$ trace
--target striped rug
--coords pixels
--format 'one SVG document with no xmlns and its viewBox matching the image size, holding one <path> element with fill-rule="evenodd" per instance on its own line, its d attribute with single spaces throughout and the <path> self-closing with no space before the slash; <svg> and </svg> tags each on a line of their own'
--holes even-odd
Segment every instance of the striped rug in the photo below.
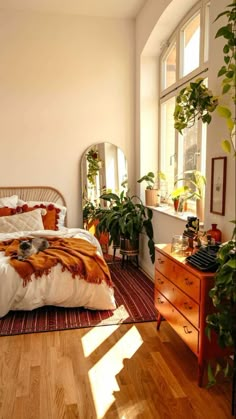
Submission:
<svg viewBox="0 0 236 419">
<path fill-rule="evenodd" d="M 81 308 L 62 308 L 49 306 L 37 309 L 30 312 L 17 311 L 9 313 L 0 320 L 0 336 L 51 331 L 63 330 L 87 327 L 108 325 L 124 323 L 147 322 L 156 320 L 156 314 L 154 306 L 154 283 L 133 265 L 129 263 L 122 269 L 119 260 L 113 263 L 109 263 L 111 274 L 115 287 L 115 295 L 117 306 L 116 311 L 94 311 Z"/>
</svg>

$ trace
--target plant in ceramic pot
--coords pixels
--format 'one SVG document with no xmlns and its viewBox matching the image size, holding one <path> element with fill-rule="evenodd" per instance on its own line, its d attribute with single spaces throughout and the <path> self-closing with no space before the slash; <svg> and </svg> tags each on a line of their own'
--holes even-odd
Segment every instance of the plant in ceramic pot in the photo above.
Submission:
<svg viewBox="0 0 236 419">
<path fill-rule="evenodd" d="M 99 232 L 109 232 L 110 237 L 109 244 L 114 243 L 116 246 L 122 238 L 128 239 L 131 244 L 137 245 L 140 233 L 145 233 L 148 238 L 149 253 L 152 261 L 154 264 L 155 256 L 155 244 L 153 239 L 152 210 L 145 207 L 140 199 L 136 196 L 131 196 L 125 195 L 123 190 L 119 196 L 113 193 L 103 194 L 100 198 L 108 201 L 110 205 L 105 209 L 101 209 L 99 213 L 98 212 L 99 223 L 97 227 Z"/>
<path fill-rule="evenodd" d="M 186 187 L 185 192 L 187 192 L 187 199 L 190 200 L 192 199 L 196 201 L 196 213 L 198 218 L 202 221 L 204 217 L 203 215 L 204 205 L 204 191 L 206 183 L 206 178 L 200 171 L 196 170 L 188 170 L 184 172 L 183 177 L 178 177 L 178 178 L 175 183 L 176 184 L 179 182 L 184 182 Z"/>
<path fill-rule="evenodd" d="M 160 186 L 160 182 L 166 180 L 166 177 L 164 173 L 159 171 L 155 176 L 154 172 L 149 172 L 145 175 L 140 178 L 137 182 L 139 183 L 146 182 L 147 184 L 145 191 L 145 202 L 147 206 L 158 206 L 160 203 L 161 197 Z"/>
<path fill-rule="evenodd" d="M 180 213 L 187 210 L 188 189 L 188 186 L 185 185 L 174 189 L 171 193 L 170 196 L 173 202 L 175 211 Z"/>
</svg>

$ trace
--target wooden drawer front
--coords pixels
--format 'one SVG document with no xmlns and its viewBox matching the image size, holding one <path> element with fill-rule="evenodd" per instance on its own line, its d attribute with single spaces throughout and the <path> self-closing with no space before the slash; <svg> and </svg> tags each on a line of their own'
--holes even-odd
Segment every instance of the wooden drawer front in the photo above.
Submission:
<svg viewBox="0 0 236 419">
<path fill-rule="evenodd" d="M 157 270 L 155 270 L 155 288 L 156 288 L 169 300 L 172 298 L 174 297 L 170 295 L 172 294 L 172 289 L 173 285 L 172 282 L 171 282 Z"/>
<path fill-rule="evenodd" d="M 173 271 L 171 281 L 173 278 L 173 282 L 182 290 L 187 294 L 193 298 L 196 302 L 200 302 L 200 279 L 187 271 L 187 270 L 176 264 L 173 267 Z"/>
<path fill-rule="evenodd" d="M 172 274 L 173 274 L 174 264 L 169 258 L 163 255 L 160 252 L 156 251 L 156 269 L 164 275 L 169 278 L 171 278 Z"/>
<path fill-rule="evenodd" d="M 170 301 L 187 319 L 188 320 L 197 328 L 199 328 L 199 314 L 200 308 L 198 304 L 194 301 L 187 295 L 179 290 L 177 287 L 173 286 L 172 289 L 172 295 L 171 293 L 172 298 Z"/>
<path fill-rule="evenodd" d="M 198 352 L 198 332 L 191 323 L 188 322 L 172 305 L 160 292 L 156 291 L 155 294 L 155 305 L 157 309 L 161 314 L 189 347 L 196 355 Z"/>
<path fill-rule="evenodd" d="M 160 291 L 163 296 L 170 302 L 197 328 L 199 327 L 199 305 L 193 300 L 185 293 L 180 290 L 170 281 L 163 276 L 160 272 L 156 270 L 155 273 L 155 288 L 158 292 Z"/>
</svg>

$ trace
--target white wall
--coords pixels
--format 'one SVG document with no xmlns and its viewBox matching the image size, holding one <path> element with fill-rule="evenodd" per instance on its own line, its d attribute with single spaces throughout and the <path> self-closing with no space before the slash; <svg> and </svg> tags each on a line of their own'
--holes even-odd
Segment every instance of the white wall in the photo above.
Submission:
<svg viewBox="0 0 236 419">
<path fill-rule="evenodd" d="M 146 131 L 145 129 L 145 118 L 148 122 L 148 113 L 151 118 L 154 113 L 158 114 L 158 95 L 154 94 L 152 98 L 152 106 L 150 111 L 144 99 L 142 87 L 146 76 L 150 79 L 151 73 L 153 86 L 158 85 L 159 79 L 159 57 L 162 45 L 166 42 L 178 23 L 196 2 L 195 0 L 172 0 L 161 1 L 149 0 L 141 11 L 136 22 L 136 148 L 136 170 L 137 176 L 143 175 L 149 170 L 153 170 L 155 158 L 157 154 L 156 144 L 147 144 L 145 137 L 145 131 L 152 137 L 158 130 L 158 118 L 151 134 L 150 131 L 150 124 L 146 124 Z M 220 147 L 220 143 L 225 133 L 224 121 L 215 115 L 212 122 L 208 128 L 208 136 L 206 165 L 207 179 L 205 217 L 204 230 L 211 228 L 211 223 L 216 222 L 223 233 L 223 240 L 231 239 L 232 232 L 232 225 L 229 221 L 235 219 L 235 160 L 228 155 L 227 176 L 226 205 L 225 216 L 216 216 L 210 212 L 211 158 L 225 155 Z M 178 234 L 184 231 L 185 222 L 161 213 L 155 212 L 153 217 L 154 235 L 155 242 L 160 243 L 170 242 L 173 234 Z M 223 25 L 222 21 L 211 25 L 210 29 L 209 86 L 220 94 L 220 81 L 217 77 L 217 72 L 223 63 L 222 52 L 222 42 L 215 39 L 215 34 L 219 25 Z M 154 268 L 151 264 L 147 248 L 143 242 L 141 250 L 140 264 L 152 277 L 154 273 Z M 213 22 L 215 18 L 227 4 L 227 0 L 212 0 L 210 22 Z M 151 70 L 154 62 L 156 67 L 156 81 Z M 143 197 L 142 185 L 136 189 Z"/>
<path fill-rule="evenodd" d="M 48 185 L 56 187 L 63 193 L 67 202 L 69 226 L 82 226 L 81 202 L 80 159 L 86 148 L 94 143 L 106 141 L 113 143 L 121 148 L 127 156 L 130 181 L 131 186 L 134 176 L 133 146 L 134 142 L 134 113 L 135 35 L 134 20 L 125 20 L 20 12 L 8 12 L 0 11 L 0 136 L 1 142 L 0 165 L 1 186 L 28 185 Z"/>
</svg>

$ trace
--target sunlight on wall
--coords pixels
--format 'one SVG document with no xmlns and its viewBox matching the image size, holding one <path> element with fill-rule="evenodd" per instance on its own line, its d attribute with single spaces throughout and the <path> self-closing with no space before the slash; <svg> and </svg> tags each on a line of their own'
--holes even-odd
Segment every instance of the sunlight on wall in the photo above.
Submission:
<svg viewBox="0 0 236 419">
<path fill-rule="evenodd" d="M 97 413 L 97 418 L 103 418 L 105 414 L 115 400 L 113 393 L 119 391 L 119 387 L 115 376 L 123 369 L 123 360 L 126 358 L 130 359 L 143 343 L 141 336 L 135 326 L 132 326 L 126 334 L 120 338 L 120 339 L 89 371 L 89 378 L 94 401 L 94 405 Z"/>
<path fill-rule="evenodd" d="M 117 330 L 121 323 L 129 317 L 129 314 L 123 304 L 113 311 L 113 315 L 109 318 L 109 322 L 112 326 L 108 328 L 104 328 L 100 329 L 99 327 L 92 328 L 86 335 L 82 337 L 82 344 L 85 358 L 87 357 L 98 347 L 116 330 Z M 97 326 L 107 325 L 108 321 L 107 319 L 97 324 Z"/>
</svg>

